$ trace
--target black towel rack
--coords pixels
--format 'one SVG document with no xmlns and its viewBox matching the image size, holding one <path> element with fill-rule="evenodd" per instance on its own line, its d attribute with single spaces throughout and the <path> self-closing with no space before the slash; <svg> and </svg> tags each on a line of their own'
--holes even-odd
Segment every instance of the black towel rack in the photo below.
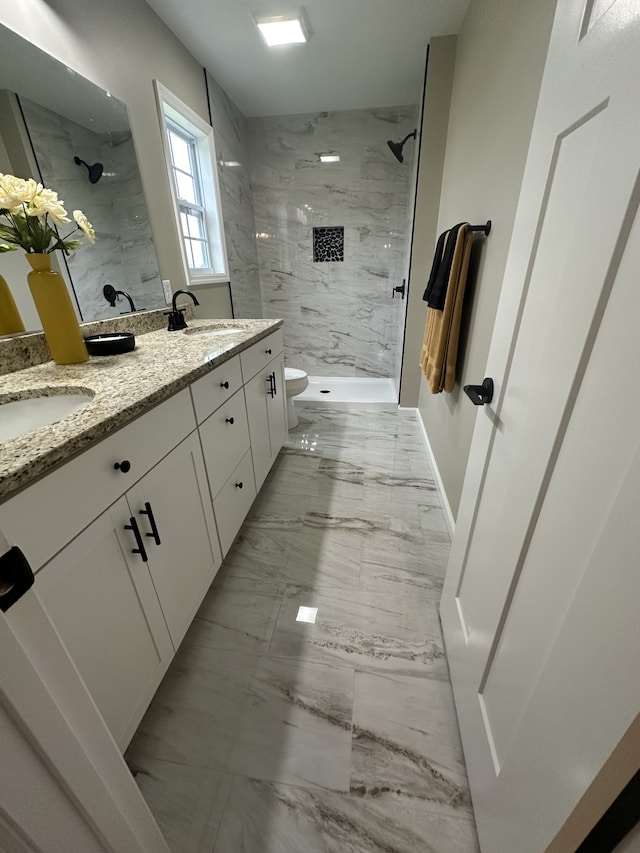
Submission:
<svg viewBox="0 0 640 853">
<path fill-rule="evenodd" d="M 487 220 L 486 224 L 476 225 L 470 225 L 469 228 L 472 232 L 483 232 L 487 236 L 489 235 L 491 230 L 492 224 L 491 220 Z"/>
</svg>

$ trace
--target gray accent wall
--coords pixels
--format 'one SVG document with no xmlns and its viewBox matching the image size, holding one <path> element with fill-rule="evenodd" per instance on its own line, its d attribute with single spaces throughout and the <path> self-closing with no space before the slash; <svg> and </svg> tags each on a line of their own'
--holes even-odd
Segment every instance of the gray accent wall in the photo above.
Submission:
<svg viewBox="0 0 640 853">
<path fill-rule="evenodd" d="M 471 404 L 462 391 L 463 384 L 482 382 L 498 303 L 556 3 L 552 0 L 535 3 L 514 3 L 509 0 L 473 0 L 458 38 L 437 232 L 459 221 L 482 222 L 491 219 L 494 226 L 490 236 L 475 246 L 467 288 L 458 359 L 457 384 L 452 394 L 431 395 L 424 379 L 420 379 L 419 408 L 454 518 L 457 514 L 475 420 L 486 415 Z M 418 281 L 412 275 L 412 287 L 417 288 L 427 279 L 431 257 L 421 270 L 416 270 Z M 432 201 L 421 192 L 417 204 L 419 208 Z M 411 357 L 419 358 L 419 347 Z"/>
<path fill-rule="evenodd" d="M 285 361 L 313 375 L 399 377 L 404 301 L 390 298 L 392 285 L 400 284 L 404 273 L 409 229 L 409 190 L 416 145 L 411 139 L 405 147 L 405 164 L 397 162 L 386 145 L 387 139 L 400 140 L 417 125 L 417 106 L 248 119 L 255 221 L 264 316 L 285 318 Z M 344 227 L 344 261 L 313 262 L 313 226 Z M 319 153 L 338 152 L 339 163 L 320 163 Z"/>
</svg>

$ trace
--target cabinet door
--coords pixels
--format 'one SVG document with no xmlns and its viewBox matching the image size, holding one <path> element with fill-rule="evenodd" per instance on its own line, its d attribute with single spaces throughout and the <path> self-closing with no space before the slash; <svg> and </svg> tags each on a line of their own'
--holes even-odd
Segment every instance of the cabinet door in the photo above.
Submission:
<svg viewBox="0 0 640 853">
<path fill-rule="evenodd" d="M 273 457 L 271 449 L 271 442 L 269 428 L 269 394 L 270 386 L 269 377 L 272 372 L 269 366 L 263 369 L 245 385 L 245 396 L 251 443 L 251 451 L 255 476 L 255 482 L 256 490 L 259 491 L 271 467 Z"/>
<path fill-rule="evenodd" d="M 286 397 L 284 377 L 284 356 L 280 355 L 269 364 L 268 369 L 274 377 L 274 395 L 267 394 L 267 399 L 271 456 L 271 464 L 272 464 L 283 445 L 287 432 L 286 409 Z"/>
<path fill-rule="evenodd" d="M 200 437 L 212 499 L 216 496 L 249 448 L 250 442 L 244 396 L 241 389 L 204 421 L 199 428 Z"/>
<path fill-rule="evenodd" d="M 251 453 L 247 452 L 245 456 L 220 491 L 214 502 L 215 515 L 218 522 L 220 533 L 220 539 L 224 556 L 228 552 L 256 496 L 256 489 L 254 483 L 254 472 L 252 462 Z"/>
<path fill-rule="evenodd" d="M 132 514 L 137 518 L 147 554 L 150 573 L 174 646 L 178 647 L 221 563 L 221 557 L 202 455 L 196 432 L 180 444 L 126 494 Z"/>
<path fill-rule="evenodd" d="M 36 577 L 35 590 L 68 650 L 119 747 L 125 749 L 137 727 L 173 655 L 173 649 L 146 564 L 131 549 L 137 547 L 133 534 L 123 528 L 129 524 L 130 514 L 126 500 L 121 498 L 90 525 L 42 569 Z"/>
</svg>

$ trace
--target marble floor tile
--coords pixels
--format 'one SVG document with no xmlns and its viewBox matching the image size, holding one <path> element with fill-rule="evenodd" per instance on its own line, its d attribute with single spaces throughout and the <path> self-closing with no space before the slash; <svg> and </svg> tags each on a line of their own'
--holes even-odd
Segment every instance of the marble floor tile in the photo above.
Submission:
<svg viewBox="0 0 640 853">
<path fill-rule="evenodd" d="M 470 799 L 451 689 L 449 682 L 387 674 L 355 672 L 351 791 L 365 798 L 384 798 L 385 794 L 401 795 L 407 802 L 449 815 L 458 813 L 471 818 Z"/>
<path fill-rule="evenodd" d="M 142 721 L 127 752 L 127 757 L 134 761 L 144 756 L 187 765 L 222 770 L 233 746 L 241 715 L 251 695 L 250 686 L 259 657 L 193 645 L 188 633 Z"/>
<path fill-rule="evenodd" d="M 345 792 L 349 790 L 353 673 L 351 669 L 304 662 L 299 659 L 262 658 L 251 681 L 249 701 L 244 710 L 233 747 L 225 763 L 225 769 L 234 773 L 268 780 Z"/>
<path fill-rule="evenodd" d="M 142 757 L 130 762 L 130 769 L 168 844 L 173 853 L 212 853 L 232 782 L 230 775 L 198 767 L 194 767 Z"/>
<path fill-rule="evenodd" d="M 362 559 L 367 562 L 375 562 L 385 565 L 438 576 L 443 576 L 449 554 L 450 542 L 447 532 L 435 532 L 425 536 L 417 513 L 407 518 L 403 515 L 397 516 L 391 513 L 387 525 L 379 528 L 368 537 L 362 549 Z"/>
<path fill-rule="evenodd" d="M 213 853 L 335 853 L 478 853 L 473 821 L 457 816 L 453 818 L 424 809 L 410 809 L 401 798 L 378 800 L 342 795 L 320 790 L 235 777 L 233 781 L 217 840 Z"/>
<path fill-rule="evenodd" d="M 412 571 L 403 567 L 384 565 L 379 563 L 362 560 L 360 567 L 360 584 L 362 589 L 382 595 L 397 596 L 408 596 L 418 601 L 430 601 L 439 602 L 442 596 L 443 580 L 441 576 Z"/>
<path fill-rule="evenodd" d="M 285 585 L 243 578 L 223 577 L 220 582 L 215 582 L 207 594 L 190 628 L 187 642 L 192 645 L 239 652 L 261 653 L 267 649 L 279 609 Z"/>
<path fill-rule="evenodd" d="M 299 425 L 287 435 L 284 449 L 266 480 L 125 756 L 175 853 L 442 853 L 478 853 L 477 844 L 437 608 L 450 548 L 448 528 L 414 414 L 388 407 L 305 405 L 298 406 Z M 299 606 L 318 608 L 315 623 L 296 621 Z"/>
<path fill-rule="evenodd" d="M 403 673 L 434 678 L 449 678 L 435 601 L 421 601 L 416 598 L 369 592 L 362 589 L 308 589 L 289 587 L 285 592 L 268 653 L 272 656 L 329 663 L 365 670 Z M 299 606 L 318 608 L 316 620 L 313 624 L 295 621 Z"/>
<path fill-rule="evenodd" d="M 235 577 L 278 582 L 282 579 L 282 569 L 286 565 L 288 552 L 292 538 L 286 525 L 278 526 L 263 525 L 261 520 L 246 520 L 237 538 L 225 558 L 220 573 L 226 578 Z"/>
</svg>

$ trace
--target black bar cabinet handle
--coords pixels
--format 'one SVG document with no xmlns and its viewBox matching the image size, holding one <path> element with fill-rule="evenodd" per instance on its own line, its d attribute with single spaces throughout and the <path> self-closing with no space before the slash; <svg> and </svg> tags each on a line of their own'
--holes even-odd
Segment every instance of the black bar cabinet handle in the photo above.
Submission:
<svg viewBox="0 0 640 853">
<path fill-rule="evenodd" d="M 158 530 L 153 513 L 152 508 L 149 502 L 145 502 L 145 509 L 139 511 L 139 514 L 148 516 L 151 532 L 147 532 L 145 535 L 154 539 L 156 545 L 160 545 L 161 543 Z"/>
<path fill-rule="evenodd" d="M 273 396 L 277 396 L 277 386 L 275 370 L 272 374 L 273 378 L 273 386 L 274 392 Z"/>
<path fill-rule="evenodd" d="M 267 378 L 267 380 L 269 383 L 269 388 L 267 392 L 272 398 L 275 396 L 274 382 L 272 373 L 270 373 Z"/>
<path fill-rule="evenodd" d="M 136 517 L 130 517 L 130 525 L 124 525 L 124 529 L 133 531 L 138 547 L 130 550 L 134 554 L 139 554 L 144 562 L 148 561 L 147 555 L 137 522 Z"/>
</svg>

